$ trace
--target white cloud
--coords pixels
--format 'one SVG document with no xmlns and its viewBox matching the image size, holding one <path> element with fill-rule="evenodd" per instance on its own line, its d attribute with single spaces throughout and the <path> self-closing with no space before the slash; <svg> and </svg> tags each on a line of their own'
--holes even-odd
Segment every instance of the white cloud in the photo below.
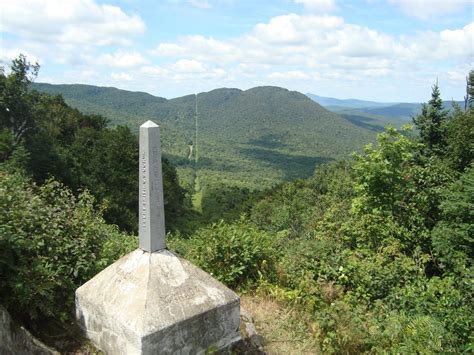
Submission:
<svg viewBox="0 0 474 355">
<path fill-rule="evenodd" d="M 17 48 L 4 48 L 4 44 L 0 41 L 0 49 L 1 47 L 0 56 L 0 66 L 8 67 L 11 64 L 12 60 L 18 58 L 19 54 L 21 54 L 25 55 L 28 61 L 32 63 L 34 63 L 39 62 L 37 63 L 43 62 L 42 60 L 30 52 L 23 49 Z"/>
<path fill-rule="evenodd" d="M 451 81 L 455 82 L 459 82 L 465 80 L 467 74 L 471 68 L 467 67 L 462 67 L 460 68 L 453 68 L 452 70 L 448 70 L 446 73 L 446 78 Z"/>
<path fill-rule="evenodd" d="M 273 18 L 266 24 L 257 24 L 249 34 L 239 37 L 222 41 L 210 37 L 196 36 L 189 36 L 179 39 L 177 43 L 160 44 L 159 48 L 179 48 L 178 57 L 187 58 L 193 58 L 203 63 L 211 62 L 215 65 L 222 63 L 240 65 L 244 64 L 291 65 L 301 65 L 313 67 L 323 62 L 341 60 L 347 57 L 372 58 L 377 61 L 377 57 L 393 54 L 398 54 L 399 46 L 394 38 L 366 28 L 349 24 L 345 24 L 342 18 L 333 16 L 302 16 L 294 14 L 290 14 Z M 364 65 L 368 62 L 363 60 Z"/>
<path fill-rule="evenodd" d="M 294 0 L 294 2 L 298 4 L 302 4 L 306 9 L 312 12 L 323 13 L 328 13 L 333 11 L 336 10 L 336 1 L 334 0 Z"/>
<path fill-rule="evenodd" d="M 467 6 L 471 6 L 471 12 L 473 4 L 471 0 L 387 0 L 393 5 L 400 7 L 405 14 L 425 20 L 433 17 L 442 16 L 449 14 L 458 12 L 462 10 Z"/>
<path fill-rule="evenodd" d="M 222 79 L 228 76 L 227 70 L 215 65 L 205 65 L 199 61 L 191 59 L 181 59 L 174 63 L 164 66 L 144 66 L 140 68 L 138 72 L 143 77 L 147 76 L 160 77 L 160 81 L 170 81 L 176 83 L 181 83 L 185 81 L 201 79 Z"/>
<path fill-rule="evenodd" d="M 326 15 L 305 15 L 289 14 L 272 18 L 268 22 L 255 25 L 250 31 L 237 37 L 220 40 L 214 37 L 196 36 L 182 36 L 175 42 L 161 43 L 153 53 L 162 56 L 169 56 L 175 63 L 167 67 L 169 71 L 168 80 L 182 83 L 188 78 L 210 78 L 214 69 L 219 67 L 226 72 L 216 86 L 229 85 L 236 82 L 241 87 L 273 82 L 289 87 L 295 83 L 301 85 L 293 88 L 300 90 L 311 83 L 327 84 L 334 88 L 334 81 L 347 81 L 351 83 L 361 82 L 368 86 L 387 81 L 412 83 L 413 87 L 431 86 L 433 78 L 440 77 L 454 65 L 472 63 L 474 56 L 472 42 L 474 35 L 474 23 L 455 29 L 419 32 L 409 36 L 405 35 L 395 36 L 363 26 L 347 23 L 341 17 Z M 457 71 L 450 74 L 450 78 L 460 77 Z M 389 90 L 397 91 L 397 86 Z"/>
<path fill-rule="evenodd" d="M 202 73 L 206 71 L 202 62 L 196 60 L 182 59 L 176 62 L 172 67 L 173 70 L 179 73 Z"/>
<path fill-rule="evenodd" d="M 2 5 L 0 31 L 12 33 L 23 38 L 43 42 L 65 43 L 69 44 L 104 45 L 117 44 L 122 45 L 130 43 L 129 36 L 145 33 L 145 25 L 142 19 L 137 15 L 128 15 L 116 6 L 97 3 L 93 0 L 40 0 L 36 1 L 20 0 L 3 0 Z"/>
<path fill-rule="evenodd" d="M 133 79 L 131 75 L 127 73 L 123 72 L 117 72 L 119 73 L 113 72 L 110 75 L 113 80 L 120 81 L 130 81 Z"/>
<path fill-rule="evenodd" d="M 142 65 L 148 62 L 140 53 L 136 52 L 126 52 L 119 50 L 112 54 L 105 54 L 100 56 L 95 60 L 97 64 L 101 65 L 105 65 L 113 67 L 133 67 Z"/>
<path fill-rule="evenodd" d="M 150 51 L 153 55 L 173 56 L 185 53 L 185 48 L 180 45 L 178 45 L 174 43 L 160 43 L 156 49 Z"/>
<path fill-rule="evenodd" d="M 222 78 L 226 76 L 227 74 L 227 73 L 224 69 L 220 68 L 216 68 L 211 71 L 210 75 L 215 78 Z"/>
<path fill-rule="evenodd" d="M 418 34 L 417 36 L 403 37 L 400 42 L 402 48 L 400 52 L 403 54 L 406 59 L 415 60 L 446 60 L 448 59 L 460 61 L 472 60 L 474 57 L 474 48 L 473 44 L 474 32 L 474 21 L 460 29 L 454 30 L 444 30 L 440 32 L 426 32 Z"/>
<path fill-rule="evenodd" d="M 97 78 L 99 76 L 97 72 L 93 69 L 86 69 L 79 71 L 77 74 L 79 78 L 89 81 L 89 80 Z"/>
<path fill-rule="evenodd" d="M 339 17 L 331 16 L 302 16 L 295 14 L 289 14 L 272 18 L 269 23 L 263 24 L 257 24 L 254 29 L 254 35 L 259 39 L 265 42 L 288 44 L 299 44 L 310 39 L 312 37 L 322 31 L 327 30 L 331 30 L 342 25 L 343 19 Z"/>
<path fill-rule="evenodd" d="M 452 57 L 467 56 L 471 58 L 471 61 L 474 60 L 474 22 L 458 30 L 447 30 L 441 31 L 439 36 L 440 40 L 439 55 L 443 57 Z"/>
<path fill-rule="evenodd" d="M 306 80 L 311 79 L 311 76 L 304 72 L 299 70 L 298 70 L 293 71 L 279 72 L 274 72 L 268 75 L 269 78 L 272 79 L 294 80 Z"/>
<path fill-rule="evenodd" d="M 93 69 L 87 68 L 89 69 L 75 70 L 67 70 L 58 75 L 52 76 L 46 75 L 40 70 L 37 82 L 38 81 L 51 83 L 55 84 L 74 83 L 81 83 L 95 85 L 100 85 L 105 84 L 101 80 L 101 73 Z"/>
<path fill-rule="evenodd" d="M 140 73 L 147 75 L 154 76 L 163 76 L 167 74 L 168 72 L 169 71 L 159 66 L 145 66 L 141 68 L 140 69 Z"/>
<path fill-rule="evenodd" d="M 221 41 L 211 37 L 197 36 L 189 36 L 181 38 L 175 43 L 160 44 L 157 49 L 172 49 L 173 57 L 184 60 L 177 68 L 192 66 L 202 71 L 203 64 L 248 65 L 260 64 L 292 66 L 307 68 L 344 68 L 352 70 L 378 69 L 370 73 L 385 73 L 388 68 L 404 63 L 408 65 L 446 59 L 457 61 L 466 61 L 473 56 L 472 38 L 474 37 L 474 22 L 460 29 L 435 32 L 422 32 L 412 36 L 393 36 L 362 26 L 345 23 L 342 18 L 333 16 L 319 16 L 290 14 L 273 18 L 267 23 L 257 24 L 251 32 L 242 36 Z M 187 63 L 190 58 L 200 63 Z"/>
</svg>

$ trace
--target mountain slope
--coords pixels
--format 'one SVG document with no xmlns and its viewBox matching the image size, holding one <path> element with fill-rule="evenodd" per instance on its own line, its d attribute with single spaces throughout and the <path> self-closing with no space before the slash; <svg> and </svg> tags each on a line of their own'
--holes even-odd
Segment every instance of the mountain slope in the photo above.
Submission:
<svg viewBox="0 0 474 355">
<path fill-rule="evenodd" d="M 166 99 L 158 97 L 142 92 L 132 92 L 109 87 L 100 87 L 88 85 L 77 84 L 57 85 L 42 83 L 33 83 L 33 89 L 53 95 L 62 95 L 69 105 L 78 109 L 83 113 L 92 114 L 100 114 L 108 117 L 113 125 L 122 124 L 126 124 L 130 121 L 131 117 L 142 117 L 154 113 L 157 107 L 168 101 Z"/>
<path fill-rule="evenodd" d="M 84 85 L 61 85 L 35 84 L 34 88 L 40 91 L 63 95 L 67 103 L 83 112 L 101 114 L 109 118 L 111 125 L 128 124 L 136 132 L 139 125 L 149 119 L 155 120 L 162 127 L 163 151 L 179 168 L 181 174 L 190 184 L 196 174 L 205 185 L 218 183 L 259 188 L 269 186 L 277 182 L 311 175 L 317 164 L 338 158 L 347 157 L 349 153 L 362 147 L 366 143 L 374 139 L 376 131 L 353 122 L 325 109 L 301 93 L 276 87 L 258 87 L 244 91 L 237 89 L 217 89 L 209 92 L 186 96 L 169 100 L 138 92 L 130 92 L 113 88 L 101 88 Z M 189 145 L 193 145 L 192 159 L 188 159 Z"/>
</svg>

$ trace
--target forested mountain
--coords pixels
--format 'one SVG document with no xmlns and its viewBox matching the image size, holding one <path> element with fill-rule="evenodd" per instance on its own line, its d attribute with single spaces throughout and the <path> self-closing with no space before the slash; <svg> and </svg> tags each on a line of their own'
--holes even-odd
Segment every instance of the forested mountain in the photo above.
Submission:
<svg viewBox="0 0 474 355">
<path fill-rule="evenodd" d="M 33 88 L 46 93 L 62 95 L 67 103 L 85 113 L 101 114 L 109 119 L 111 125 L 128 124 L 135 131 L 143 121 L 151 119 L 161 124 L 164 152 L 178 167 L 182 177 L 191 184 L 197 154 L 198 173 L 203 181 L 217 181 L 239 186 L 260 187 L 270 186 L 277 182 L 311 175 L 317 164 L 346 156 L 374 138 L 375 134 L 373 129 L 344 118 L 325 109 L 303 94 L 276 87 L 259 87 L 244 91 L 237 89 L 218 89 L 208 92 L 168 100 L 143 93 L 83 85 L 63 85 L 35 84 Z M 189 145 L 194 145 L 191 156 Z"/>
</svg>

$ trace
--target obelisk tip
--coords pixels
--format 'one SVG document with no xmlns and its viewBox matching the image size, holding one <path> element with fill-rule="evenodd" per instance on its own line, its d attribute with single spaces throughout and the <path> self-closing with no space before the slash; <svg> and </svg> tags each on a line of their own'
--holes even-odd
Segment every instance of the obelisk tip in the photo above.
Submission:
<svg viewBox="0 0 474 355">
<path fill-rule="evenodd" d="M 160 127 L 157 124 L 150 120 L 147 121 L 140 126 L 141 127 L 145 128 L 156 127 Z"/>
</svg>

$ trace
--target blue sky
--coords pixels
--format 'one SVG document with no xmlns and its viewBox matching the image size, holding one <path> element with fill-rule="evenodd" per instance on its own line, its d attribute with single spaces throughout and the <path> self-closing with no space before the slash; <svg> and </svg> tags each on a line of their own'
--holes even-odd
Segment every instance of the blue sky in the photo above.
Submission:
<svg viewBox="0 0 474 355">
<path fill-rule="evenodd" d="M 5 66 L 21 52 L 42 65 L 37 81 L 55 83 L 81 83 L 147 92 L 168 98 L 225 87 L 249 88 L 264 85 L 276 85 L 299 91 L 340 98 L 355 98 L 382 101 L 427 101 L 432 85 L 438 78 L 443 98 L 462 100 L 465 89 L 465 76 L 474 66 L 474 10 L 472 2 L 467 0 L 361 0 L 357 1 L 317 0 L 163 0 L 159 1 L 119 0 L 102 1 L 96 0 L 3 0 L 0 21 L 0 62 Z"/>
</svg>

